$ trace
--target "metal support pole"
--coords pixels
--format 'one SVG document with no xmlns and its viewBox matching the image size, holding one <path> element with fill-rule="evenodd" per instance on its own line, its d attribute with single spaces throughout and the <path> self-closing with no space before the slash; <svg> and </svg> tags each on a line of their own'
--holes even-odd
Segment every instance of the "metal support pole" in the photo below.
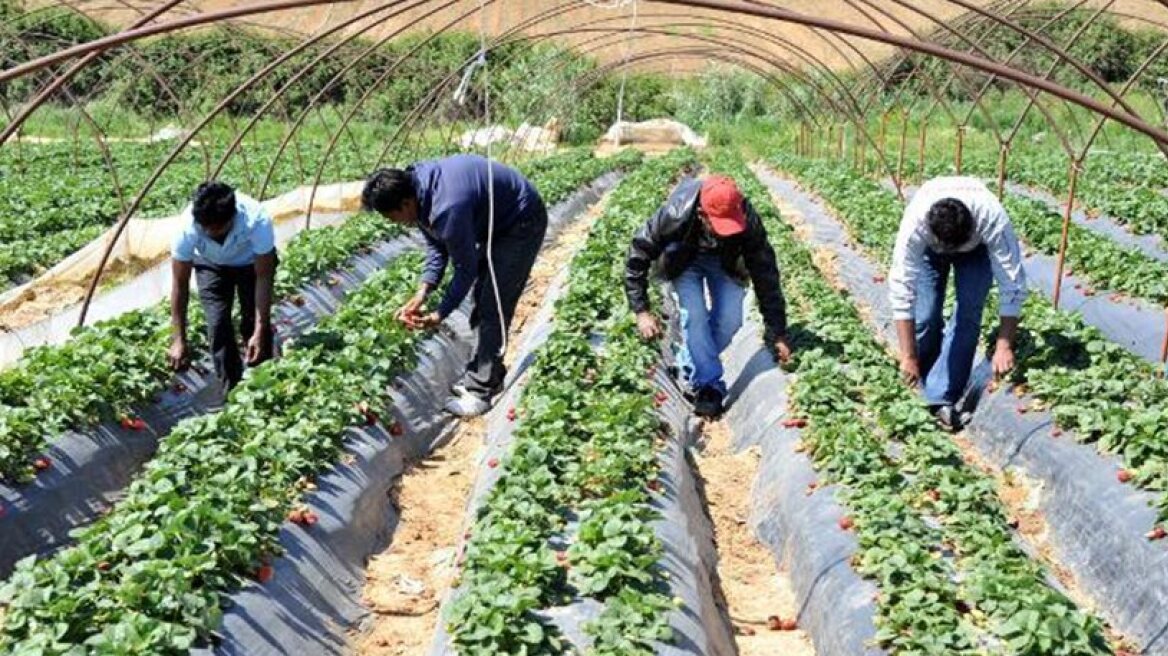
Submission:
<svg viewBox="0 0 1168 656">
<path fill-rule="evenodd" d="M 918 168 L 917 175 L 918 183 L 923 183 L 925 179 L 927 132 L 927 119 L 921 123 L 919 138 L 918 161 Z"/>
<path fill-rule="evenodd" d="M 957 137 L 955 157 L 955 166 L 957 175 L 962 175 L 963 171 L 963 163 L 964 141 L 965 126 L 957 126 L 956 138 Z"/>
<path fill-rule="evenodd" d="M 897 167 L 895 179 L 898 190 L 902 190 L 904 183 L 904 176 L 903 172 L 907 139 L 909 119 L 909 115 L 906 111 L 903 115 L 902 127 L 899 146 Z"/>
<path fill-rule="evenodd" d="M 1069 227 L 1074 207 L 1080 161 L 1072 160 L 1069 172 L 1069 192 L 1064 217 L 1059 251 L 1057 260 L 1055 284 L 1053 298 L 1053 305 L 1056 311 L 1059 307 L 1065 260 L 1068 244 Z"/>
<path fill-rule="evenodd" d="M 999 199 L 1004 199 L 1007 161 L 1009 151 L 1010 147 L 1008 142 L 1001 144 L 998 165 L 998 195 Z"/>
<path fill-rule="evenodd" d="M 846 130 L 847 128 L 846 124 L 841 124 L 840 129 L 837 135 L 836 146 L 836 159 L 842 161 L 844 154 Z"/>
</svg>

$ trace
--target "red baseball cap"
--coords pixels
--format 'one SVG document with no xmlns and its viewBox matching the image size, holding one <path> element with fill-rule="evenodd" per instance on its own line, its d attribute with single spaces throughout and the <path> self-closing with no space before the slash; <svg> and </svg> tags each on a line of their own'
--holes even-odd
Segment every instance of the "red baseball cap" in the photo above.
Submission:
<svg viewBox="0 0 1168 656">
<path fill-rule="evenodd" d="M 748 225 L 744 209 L 744 197 L 733 180 L 724 176 L 710 176 L 704 180 L 700 193 L 700 206 L 707 217 L 711 229 L 716 236 L 727 237 L 743 233 Z"/>
</svg>

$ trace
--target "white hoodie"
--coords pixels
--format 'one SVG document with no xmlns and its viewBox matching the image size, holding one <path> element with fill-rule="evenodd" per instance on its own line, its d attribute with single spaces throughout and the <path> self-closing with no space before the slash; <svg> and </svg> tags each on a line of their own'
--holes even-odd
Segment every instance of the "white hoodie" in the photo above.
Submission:
<svg viewBox="0 0 1168 656">
<path fill-rule="evenodd" d="M 927 214 L 932 205 L 942 199 L 953 198 L 962 202 L 971 210 L 976 228 L 970 241 L 952 252 L 967 252 L 984 243 L 987 247 L 994 275 L 999 287 L 1000 316 L 1017 317 L 1028 292 L 1020 246 L 1007 213 L 995 195 L 979 179 L 968 177 L 940 177 L 928 181 L 919 189 L 906 208 L 898 233 L 889 280 L 892 311 L 895 320 L 912 320 L 917 283 L 923 266 L 926 249 L 945 252 L 927 228 Z"/>
</svg>

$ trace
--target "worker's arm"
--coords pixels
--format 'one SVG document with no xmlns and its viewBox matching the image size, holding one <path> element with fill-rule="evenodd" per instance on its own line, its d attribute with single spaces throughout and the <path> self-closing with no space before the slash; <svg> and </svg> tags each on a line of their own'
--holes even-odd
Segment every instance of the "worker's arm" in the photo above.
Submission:
<svg viewBox="0 0 1168 656">
<path fill-rule="evenodd" d="M 396 315 L 397 319 L 408 324 L 416 321 L 429 296 L 439 285 L 445 273 L 449 257 L 445 245 L 427 230 L 421 230 L 426 244 L 426 252 L 422 275 L 417 292 L 399 309 Z"/>
<path fill-rule="evenodd" d="M 781 284 L 781 277 L 774 250 L 770 243 L 765 227 L 752 206 L 747 203 L 747 214 L 750 226 L 743 249 L 743 259 L 752 281 L 766 329 L 765 337 L 768 345 L 774 348 L 780 362 L 787 363 L 791 354 L 791 346 L 787 338 L 787 326 L 786 303 Z"/>
<path fill-rule="evenodd" d="M 431 227 L 453 270 L 452 280 L 436 311 L 423 316 L 414 314 L 403 319 L 408 328 L 415 329 L 434 327 L 452 313 L 463 301 L 476 281 L 478 274 L 479 255 L 474 227 L 474 207 L 468 202 L 455 202 L 432 210 Z M 430 286 L 424 290 L 427 295 L 436 283 L 425 279 L 423 284 Z"/>
<path fill-rule="evenodd" d="M 995 376 L 1003 376 L 1015 366 L 1013 347 L 1019 325 L 1022 307 L 1028 293 L 1027 282 L 1020 245 L 1006 211 L 996 199 L 992 197 L 984 201 L 984 211 L 991 213 L 989 218 L 981 222 L 986 231 L 981 237 L 987 248 L 992 268 L 999 290 L 999 303 L 1000 325 L 991 362 Z"/>
<path fill-rule="evenodd" d="M 172 342 L 168 354 L 168 361 L 171 367 L 176 370 L 184 370 L 189 364 L 189 352 L 187 338 L 187 330 L 190 280 L 193 267 L 191 262 L 172 258 L 171 322 Z"/>
<path fill-rule="evenodd" d="M 261 362 L 269 357 L 266 346 L 271 329 L 271 310 L 273 295 L 273 286 L 276 267 L 276 251 L 273 249 L 267 253 L 257 256 L 254 263 L 255 277 L 255 320 L 253 332 L 246 349 L 246 361 L 250 366 Z"/>
<path fill-rule="evenodd" d="M 664 241 L 662 225 L 668 217 L 670 203 L 658 209 L 654 215 L 635 235 L 627 253 L 624 284 L 626 294 L 630 307 L 636 316 L 639 331 L 644 338 L 653 339 L 660 336 L 661 329 L 651 309 L 648 285 L 649 272 L 653 263 L 661 254 L 664 248 Z"/>
<path fill-rule="evenodd" d="M 914 386 L 920 382 L 921 375 L 916 343 L 914 314 L 917 282 L 924 263 L 925 242 L 919 228 L 924 218 L 914 206 L 909 206 L 902 221 L 894 250 L 892 266 L 889 275 L 889 297 L 898 339 L 901 373 L 906 382 Z"/>
</svg>

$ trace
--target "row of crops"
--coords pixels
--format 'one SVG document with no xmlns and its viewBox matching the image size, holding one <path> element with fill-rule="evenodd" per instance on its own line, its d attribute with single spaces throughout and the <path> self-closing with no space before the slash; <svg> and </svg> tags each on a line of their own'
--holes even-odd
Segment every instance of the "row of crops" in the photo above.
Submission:
<svg viewBox="0 0 1168 656">
<path fill-rule="evenodd" d="M 1168 521 L 1168 495 L 1164 495 L 1168 471 L 1168 448 L 1163 437 L 1168 429 L 1168 384 L 1152 365 L 1111 342 L 1073 313 L 1058 311 L 1037 293 L 1027 300 L 1017 346 L 1018 365 L 1010 381 L 1029 391 L 1051 412 L 1060 429 L 1070 432 L 1077 439 L 1097 445 L 1100 450 L 1124 458 L 1123 480 L 1158 494 L 1159 521 Z M 774 160 L 778 167 L 790 172 L 823 197 L 833 208 L 871 258 L 886 267 L 889 263 L 903 206 L 892 193 L 874 181 L 858 176 L 845 166 L 783 157 Z M 1099 238 L 1093 254 L 1077 248 L 1081 255 L 1068 255 L 1075 274 L 1092 284 L 1135 295 L 1145 277 L 1140 268 L 1157 270 L 1162 283 L 1164 266 Z M 1058 244 L 1049 236 L 1059 229 L 1062 220 L 1027 203 L 1006 202 L 1022 240 L 1031 247 L 1053 254 Z M 1116 269 L 1109 262 L 1122 257 L 1137 263 L 1128 269 Z M 986 310 L 987 340 L 996 313 Z M 1150 294 L 1146 298 L 1159 301 L 1159 297 Z"/>
<path fill-rule="evenodd" d="M 153 653 L 182 651 L 218 626 L 222 596 L 250 578 L 264 582 L 271 574 L 271 560 L 280 553 L 276 530 L 288 518 L 304 521 L 296 501 L 320 471 L 338 459 L 346 427 L 379 421 L 377 412 L 394 377 L 412 368 L 422 335 L 405 331 L 390 315 L 412 292 L 419 263 L 417 255 L 400 256 L 346 297 L 340 309 L 296 341 L 284 357 L 249 374 L 224 411 L 183 421 L 162 440 L 157 453 L 111 512 L 77 534 L 74 545 L 48 558 L 25 560 L 2 588 L 5 628 L 0 650 L 62 654 L 80 643 L 95 652 Z M 98 420 L 118 419 L 133 427 L 133 407 L 164 388 L 171 375 L 164 369 L 165 308 L 159 307 L 86 329 L 62 346 L 37 349 L 4 375 L 4 430 L 8 483 L 15 484 L 29 476 L 30 456 L 63 427 L 79 428 Z M 360 215 L 337 227 L 302 233 L 287 250 L 278 286 L 283 297 L 294 298 L 299 285 L 343 265 L 352 255 L 394 236 L 398 230 L 371 215 Z M 552 204 L 604 173 L 637 162 L 635 154 L 600 160 L 583 151 L 567 151 L 538 164 L 529 174 Z M 95 369 L 84 357 L 100 355 L 103 366 Z M 122 372 L 136 367 L 140 373 L 126 377 Z M 392 425 L 389 434 L 400 434 L 401 426 Z"/>
</svg>

